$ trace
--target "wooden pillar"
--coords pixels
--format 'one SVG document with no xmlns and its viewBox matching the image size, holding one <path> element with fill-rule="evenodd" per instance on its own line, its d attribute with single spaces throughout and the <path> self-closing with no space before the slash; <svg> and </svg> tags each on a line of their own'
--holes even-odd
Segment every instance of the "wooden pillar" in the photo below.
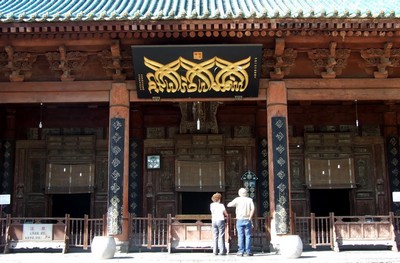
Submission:
<svg viewBox="0 0 400 263">
<path fill-rule="evenodd" d="M 290 234 L 290 215 L 291 211 L 290 198 L 289 150 L 288 136 L 287 105 L 287 90 L 284 82 L 278 81 L 271 81 L 267 90 L 267 111 L 268 149 L 269 171 L 269 189 L 270 205 L 271 227 L 271 243 L 274 244 L 274 237 L 281 235 Z"/>
<path fill-rule="evenodd" d="M 108 164 L 109 168 L 108 181 L 108 195 L 107 218 L 107 234 L 116 237 L 117 245 L 121 252 L 128 252 L 129 216 L 128 207 L 128 203 L 129 157 L 129 94 L 126 83 L 113 83 L 110 92 L 109 133 L 109 155 Z"/>
<path fill-rule="evenodd" d="M 395 112 L 385 112 L 384 115 L 384 135 L 385 137 L 392 136 L 396 136 L 398 135 L 397 120 L 397 113 Z"/>
</svg>

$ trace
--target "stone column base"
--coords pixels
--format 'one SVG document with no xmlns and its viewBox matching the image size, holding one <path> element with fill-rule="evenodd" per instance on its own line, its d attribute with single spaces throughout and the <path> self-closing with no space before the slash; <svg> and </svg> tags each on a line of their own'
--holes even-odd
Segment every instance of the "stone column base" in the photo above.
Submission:
<svg viewBox="0 0 400 263">
<path fill-rule="evenodd" d="M 96 236 L 95 238 L 94 236 L 91 246 L 91 253 L 95 255 L 98 258 L 105 259 L 109 259 L 114 257 L 116 250 L 116 243 L 114 237 L 110 236 Z"/>
<path fill-rule="evenodd" d="M 278 254 L 285 258 L 297 258 L 301 256 L 303 249 L 303 244 L 301 238 L 297 235 L 285 235 L 277 237 L 277 240 L 279 244 L 279 250 Z"/>
</svg>

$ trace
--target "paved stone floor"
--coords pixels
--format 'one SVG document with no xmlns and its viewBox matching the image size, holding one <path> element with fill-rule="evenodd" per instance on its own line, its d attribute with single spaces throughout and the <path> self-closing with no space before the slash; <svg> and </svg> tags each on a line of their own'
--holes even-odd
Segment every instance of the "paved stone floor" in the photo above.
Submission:
<svg viewBox="0 0 400 263">
<path fill-rule="evenodd" d="M 5 254 L 0 254 L 0 263 L 23 263 L 27 262 L 32 263 L 44 263 L 48 262 L 55 263 L 78 263 L 107 262 L 113 263 L 144 262 L 148 263 L 157 262 L 187 263 L 190 262 L 207 263 L 213 262 L 225 262 L 236 263 L 234 262 L 275 263 L 289 262 L 296 263 L 314 263 L 318 262 L 339 263 L 385 263 L 400 262 L 400 252 L 395 252 L 388 250 L 347 250 L 339 252 L 329 251 L 319 251 L 311 250 L 309 251 L 303 251 L 301 257 L 294 259 L 286 259 L 281 256 L 274 253 L 255 253 L 253 257 L 239 257 L 234 254 L 230 254 L 225 256 L 216 256 L 211 253 L 207 252 L 200 253 L 196 252 L 182 252 L 177 253 L 157 252 L 125 253 L 117 253 L 112 259 L 99 259 L 89 252 L 75 252 L 64 254 L 57 252 L 20 252 Z"/>
</svg>

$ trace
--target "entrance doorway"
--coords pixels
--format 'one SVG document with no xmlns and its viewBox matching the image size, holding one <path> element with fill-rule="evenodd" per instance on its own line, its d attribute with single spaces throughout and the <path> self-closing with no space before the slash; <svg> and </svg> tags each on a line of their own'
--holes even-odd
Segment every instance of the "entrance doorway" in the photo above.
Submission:
<svg viewBox="0 0 400 263">
<path fill-rule="evenodd" d="M 328 216 L 331 211 L 336 215 L 341 216 L 350 215 L 350 189 L 311 189 L 310 192 L 310 200 L 311 212 L 318 216 Z"/>
<path fill-rule="evenodd" d="M 212 202 L 211 198 L 213 194 L 214 193 L 208 192 L 182 192 L 181 195 L 181 213 L 184 214 L 210 214 L 210 203 Z"/>
<path fill-rule="evenodd" d="M 90 193 L 85 193 L 83 194 L 54 194 L 52 198 L 52 217 L 63 217 L 67 214 L 74 218 L 83 218 L 85 214 L 90 215 Z"/>
</svg>

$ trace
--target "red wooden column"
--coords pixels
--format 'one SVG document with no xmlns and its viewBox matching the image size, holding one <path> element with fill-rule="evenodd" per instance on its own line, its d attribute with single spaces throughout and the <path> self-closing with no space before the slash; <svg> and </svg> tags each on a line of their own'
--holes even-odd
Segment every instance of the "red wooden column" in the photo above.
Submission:
<svg viewBox="0 0 400 263">
<path fill-rule="evenodd" d="M 108 163 L 109 167 L 108 182 L 108 195 L 107 218 L 107 231 L 108 235 L 112 235 L 116 238 L 117 246 L 121 252 L 128 252 L 129 219 L 128 204 L 129 154 L 129 93 L 126 83 L 113 83 L 110 91 L 109 134 L 109 158 Z"/>
<path fill-rule="evenodd" d="M 398 136 L 397 119 L 397 114 L 395 111 L 391 111 L 389 112 L 385 112 L 384 115 L 384 135 L 385 137 L 392 136 Z"/>
<path fill-rule="evenodd" d="M 290 199 L 289 151 L 287 111 L 287 90 L 284 82 L 280 81 L 270 81 L 267 90 L 267 126 L 269 173 L 269 191 L 270 205 L 271 227 L 271 243 L 273 244 L 276 236 L 281 235 L 290 234 L 290 214 L 291 210 Z"/>
</svg>

